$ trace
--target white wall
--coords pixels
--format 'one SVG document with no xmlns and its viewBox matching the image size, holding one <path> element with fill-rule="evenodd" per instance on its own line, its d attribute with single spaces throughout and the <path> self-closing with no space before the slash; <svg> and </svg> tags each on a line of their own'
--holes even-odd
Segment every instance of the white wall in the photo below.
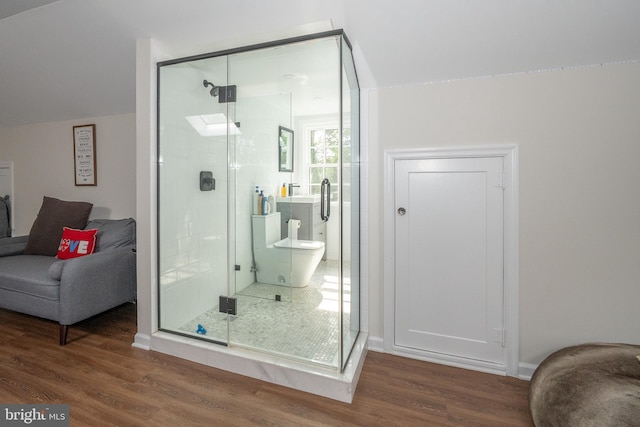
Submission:
<svg viewBox="0 0 640 427">
<path fill-rule="evenodd" d="M 507 144 L 519 144 L 520 197 L 520 362 L 536 364 L 552 351 L 567 345 L 589 341 L 640 342 L 640 285 L 640 200 L 638 189 L 640 181 L 640 63 L 629 63 L 513 75 L 374 90 L 369 93 L 369 221 L 369 269 L 370 337 L 383 337 L 383 252 L 382 248 L 383 156 L 384 149 Z"/>
<path fill-rule="evenodd" d="M 157 235 L 157 160 L 157 69 L 155 63 L 169 58 L 160 45 L 150 39 L 138 39 L 136 43 L 136 171 L 137 253 L 137 318 L 138 328 L 133 346 L 149 350 L 151 346 L 151 334 L 158 330 L 158 295 L 156 288 L 158 278 L 157 269 L 158 262 L 157 255 L 158 240 Z"/>
<path fill-rule="evenodd" d="M 13 161 L 14 173 L 14 183 L 15 235 L 24 235 L 28 234 L 41 205 L 44 195 L 64 200 L 85 201 L 95 204 L 91 217 L 107 218 L 136 217 L 135 186 L 136 179 L 135 166 L 135 114 L 111 116 L 81 119 L 70 121 L 37 124 L 10 128 L 0 128 L 0 161 Z M 75 187 L 74 170 L 73 125 L 96 124 L 96 137 L 97 187 Z"/>
</svg>

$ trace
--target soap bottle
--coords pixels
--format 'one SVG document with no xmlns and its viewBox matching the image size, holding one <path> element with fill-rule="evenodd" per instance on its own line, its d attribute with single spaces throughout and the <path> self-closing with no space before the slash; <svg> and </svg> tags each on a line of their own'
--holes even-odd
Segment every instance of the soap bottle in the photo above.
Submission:
<svg viewBox="0 0 640 427">
<path fill-rule="evenodd" d="M 258 215 L 262 215 L 263 213 L 263 207 L 264 195 L 262 190 L 260 190 L 260 193 L 258 197 Z"/>
<path fill-rule="evenodd" d="M 271 195 L 269 195 L 267 199 L 268 207 L 267 213 L 270 214 L 275 213 L 276 211 L 276 206 L 274 197 Z"/>
<path fill-rule="evenodd" d="M 285 183 L 283 183 L 281 188 L 280 191 L 280 195 L 283 199 L 284 198 L 287 196 L 287 191 Z"/>
</svg>

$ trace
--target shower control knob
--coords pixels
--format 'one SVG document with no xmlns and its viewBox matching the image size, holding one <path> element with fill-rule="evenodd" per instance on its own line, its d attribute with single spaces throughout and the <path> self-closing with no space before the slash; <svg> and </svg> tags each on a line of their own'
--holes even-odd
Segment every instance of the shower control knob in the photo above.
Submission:
<svg viewBox="0 0 640 427">
<path fill-rule="evenodd" d="M 397 212 L 400 216 L 404 216 L 406 213 L 406 212 L 405 208 L 401 207 L 399 208 L 398 208 Z"/>
</svg>

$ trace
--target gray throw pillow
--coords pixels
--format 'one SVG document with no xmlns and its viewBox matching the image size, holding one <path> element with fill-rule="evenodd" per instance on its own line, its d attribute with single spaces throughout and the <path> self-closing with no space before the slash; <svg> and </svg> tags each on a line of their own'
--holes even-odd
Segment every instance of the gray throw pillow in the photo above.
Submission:
<svg viewBox="0 0 640 427">
<path fill-rule="evenodd" d="M 39 255 L 56 256 L 62 235 L 64 227 L 79 229 L 84 229 L 87 223 L 93 204 L 86 202 L 70 202 L 44 196 L 42 205 L 35 221 L 30 231 L 24 254 L 33 255 Z"/>
</svg>

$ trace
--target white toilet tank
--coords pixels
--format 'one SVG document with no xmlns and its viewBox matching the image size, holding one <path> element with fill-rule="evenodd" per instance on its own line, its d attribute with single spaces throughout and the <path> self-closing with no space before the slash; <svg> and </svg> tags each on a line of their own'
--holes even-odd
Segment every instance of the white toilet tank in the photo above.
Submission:
<svg viewBox="0 0 640 427">
<path fill-rule="evenodd" d="M 265 248 L 268 246 L 273 244 L 281 239 L 281 223 L 280 212 L 276 212 L 268 215 L 252 215 L 253 237 L 254 250 L 260 248 Z"/>
</svg>

